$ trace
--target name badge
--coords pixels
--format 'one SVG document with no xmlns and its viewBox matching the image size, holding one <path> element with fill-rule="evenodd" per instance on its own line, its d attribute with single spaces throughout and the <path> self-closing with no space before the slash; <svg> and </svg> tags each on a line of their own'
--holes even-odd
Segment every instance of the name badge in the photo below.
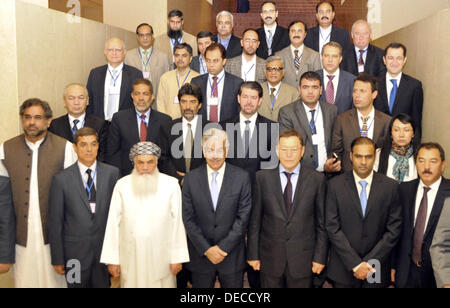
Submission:
<svg viewBox="0 0 450 308">
<path fill-rule="evenodd" d="M 218 97 L 210 97 L 208 101 L 208 105 L 212 105 L 216 106 L 220 104 L 219 103 Z"/>
<path fill-rule="evenodd" d="M 360 73 L 364 72 L 364 65 L 358 65 L 358 72 Z"/>
<path fill-rule="evenodd" d="M 175 96 L 173 102 L 175 104 L 179 104 L 179 101 L 178 96 Z"/>
<path fill-rule="evenodd" d="M 150 72 L 143 72 L 143 78 L 146 79 L 150 79 Z"/>
<path fill-rule="evenodd" d="M 96 203 L 90 203 L 91 212 L 95 214 L 96 208 Z"/>
<path fill-rule="evenodd" d="M 313 136 L 312 134 L 312 144 L 315 145 L 319 145 L 319 138 L 318 134 L 314 134 Z"/>
</svg>

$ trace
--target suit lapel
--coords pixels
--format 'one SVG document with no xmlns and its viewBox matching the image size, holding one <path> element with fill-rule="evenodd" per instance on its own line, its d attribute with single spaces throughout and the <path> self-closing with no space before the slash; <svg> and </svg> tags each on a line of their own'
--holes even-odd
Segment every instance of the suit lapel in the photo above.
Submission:
<svg viewBox="0 0 450 308">
<path fill-rule="evenodd" d="M 105 171 L 101 163 L 97 161 L 97 165 L 96 186 L 96 197 L 97 195 L 96 202 L 96 212 L 98 212 L 99 208 L 104 205 L 101 201 L 103 200 L 103 194 L 102 196 L 103 191 L 107 191 L 105 190 L 106 180 Z"/>
<path fill-rule="evenodd" d="M 338 91 L 336 92 L 335 105 L 336 103 L 336 102 L 341 101 L 341 97 L 343 96 L 343 91 L 344 77 L 341 71 L 339 75 L 338 88 L 334 91 Z"/>
<path fill-rule="evenodd" d="M 134 109 L 130 109 L 128 115 L 128 121 L 130 125 L 129 133 L 133 136 L 131 136 L 132 140 L 140 140 L 139 136 L 138 125 L 137 117 L 136 113 Z"/>
<path fill-rule="evenodd" d="M 370 194 L 368 199 L 367 202 L 365 217 L 367 217 L 369 213 L 372 209 L 377 203 L 376 201 L 379 195 L 380 190 L 381 192 L 379 181 L 377 180 L 378 178 L 377 173 L 374 172 L 372 181 L 370 189 Z"/>
<path fill-rule="evenodd" d="M 239 56 L 237 61 L 233 64 L 236 66 L 236 69 L 238 73 L 237 75 L 238 77 L 242 76 L 242 56 Z"/>
<path fill-rule="evenodd" d="M 303 196 L 308 186 L 308 181 L 309 181 L 305 171 L 300 168 L 300 173 L 297 182 L 296 189 L 294 193 L 294 195 L 292 207 L 288 220 L 290 220 L 293 216 L 298 207 L 300 207 L 301 202 L 301 196 Z"/>
<path fill-rule="evenodd" d="M 89 203 L 84 181 L 82 178 L 80 170 L 78 166 L 78 163 L 75 163 L 72 167 L 72 177 L 78 180 L 74 181 L 76 182 L 77 189 L 79 190 L 79 194 L 81 198 L 86 209 L 91 213 L 91 209 Z"/>
<path fill-rule="evenodd" d="M 119 111 L 123 105 L 126 98 L 127 93 L 127 89 L 129 82 L 128 70 L 126 65 L 125 64 L 123 65 L 122 76 L 121 87 L 119 105 Z"/>
<path fill-rule="evenodd" d="M 63 118 L 63 125 L 64 135 L 71 138 L 68 138 L 69 141 L 73 142 L 73 136 L 71 128 L 71 125 L 69 121 L 69 117 L 67 113 Z M 86 113 L 86 117 L 87 119 L 87 115 Z"/>
<path fill-rule="evenodd" d="M 320 30 L 318 25 L 316 28 L 312 29 L 311 33 L 314 44 L 313 49 L 315 50 L 319 50 L 319 40 Z M 330 40 L 331 42 L 331 39 Z"/>
<path fill-rule="evenodd" d="M 352 172 L 349 172 L 346 178 L 347 191 L 350 192 L 351 202 L 350 202 L 354 208 L 358 213 L 362 220 L 363 216 L 362 209 L 360 201 L 358 194 L 358 192 L 353 174 Z"/>
<path fill-rule="evenodd" d="M 280 179 L 279 166 L 271 171 L 272 175 L 271 173 L 270 179 L 272 182 L 270 186 L 274 188 L 275 190 L 275 195 L 277 199 L 277 203 L 279 206 L 283 214 L 287 221 L 289 218 L 287 214 L 286 205 L 284 200 L 284 196 L 281 181 Z"/>
<path fill-rule="evenodd" d="M 223 180 L 219 194 L 218 200 L 216 208 L 216 214 L 223 201 L 224 196 L 228 188 L 232 187 L 233 181 L 233 180 L 229 173 L 228 163 L 225 167 L 224 175 Z"/>
<path fill-rule="evenodd" d="M 211 211 L 214 212 L 214 208 L 212 199 L 211 194 L 211 192 L 208 179 L 208 172 L 207 165 L 205 164 L 202 165 L 201 175 L 199 181 L 200 187 L 205 187 L 207 190 L 208 194 L 209 195 L 205 196 L 209 204 Z M 218 202 L 217 207 L 219 203 L 220 202 Z"/>
<path fill-rule="evenodd" d="M 300 99 L 296 105 L 295 111 L 300 123 L 300 125 L 303 129 L 306 134 L 311 141 L 312 137 L 311 131 L 309 125 L 308 117 L 307 117 L 303 104 L 301 100 Z M 305 142 L 306 144 L 306 139 Z"/>
<path fill-rule="evenodd" d="M 366 72 L 370 71 L 370 67 L 372 67 L 375 60 L 375 54 L 372 46 L 369 44 L 367 51 L 366 61 L 364 67 L 364 72 Z"/>
<path fill-rule="evenodd" d="M 155 115 L 154 111 L 151 111 L 147 127 L 147 136 L 146 141 L 151 141 L 156 142 L 154 141 L 158 140 L 158 136 L 160 129 L 160 123 L 158 119 Z M 137 119 L 135 116 L 136 122 L 137 124 Z"/>
<path fill-rule="evenodd" d="M 351 128 L 351 132 L 354 133 L 352 140 L 360 136 L 360 130 L 358 118 L 358 114 L 356 109 L 352 109 L 352 110 L 350 114 L 349 120 Z"/>
<path fill-rule="evenodd" d="M 377 110 L 375 110 L 374 123 L 373 122 L 374 128 L 373 137 L 373 141 L 378 145 L 379 138 L 381 137 L 382 131 L 382 127 L 381 123 L 380 114 Z"/>
<path fill-rule="evenodd" d="M 408 81 L 404 74 L 402 74 L 402 77 L 401 77 L 399 86 L 397 90 L 396 99 L 395 97 L 394 105 L 392 110 L 392 114 L 396 114 L 397 113 L 396 110 L 397 110 L 399 105 L 402 100 L 402 96 L 403 94 L 409 92 L 407 91 L 408 85 Z"/>
<path fill-rule="evenodd" d="M 424 240 L 430 234 L 431 230 L 435 228 L 438 222 L 446 197 L 450 197 L 450 189 L 449 185 L 447 185 L 445 180 L 446 179 L 442 178 L 442 181 L 439 187 L 432 209 L 427 225 L 424 236 Z"/>
<path fill-rule="evenodd" d="M 325 139 L 325 143 L 327 151 L 328 152 L 330 148 L 329 146 L 331 143 L 332 127 L 331 125 L 333 124 L 330 118 L 329 110 L 327 105 L 328 103 L 322 101 L 318 101 L 321 108 L 321 111 L 323 120 Z"/>
</svg>

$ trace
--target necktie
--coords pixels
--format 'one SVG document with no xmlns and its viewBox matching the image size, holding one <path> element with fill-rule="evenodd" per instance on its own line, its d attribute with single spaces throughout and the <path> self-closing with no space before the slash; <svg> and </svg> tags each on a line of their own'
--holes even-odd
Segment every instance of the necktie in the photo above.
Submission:
<svg viewBox="0 0 450 308">
<path fill-rule="evenodd" d="M 74 134 L 76 133 L 78 129 L 77 125 L 80 121 L 78 119 L 74 119 L 73 122 L 74 126 L 73 124 L 72 135 L 76 135 Z"/>
<path fill-rule="evenodd" d="M 275 94 L 276 88 L 273 87 L 269 89 L 271 90 L 270 98 L 272 109 L 274 108 L 275 98 Z"/>
<path fill-rule="evenodd" d="M 364 50 L 359 50 L 360 56 L 359 54 L 359 58 L 358 65 L 360 66 L 364 66 L 364 60 L 363 58 Z"/>
<path fill-rule="evenodd" d="M 393 85 L 393 87 L 390 94 L 389 105 L 389 110 L 392 115 L 392 112 L 396 96 L 398 87 L 397 85 L 397 81 L 396 79 L 392 79 L 390 80 Z"/>
<path fill-rule="evenodd" d="M 218 105 L 210 105 L 210 112 L 209 119 L 211 122 L 218 123 Z M 212 91 L 211 96 L 214 98 L 218 98 L 218 83 L 217 81 L 218 77 L 216 76 L 213 77 L 213 83 L 211 91 Z"/>
<path fill-rule="evenodd" d="M 250 135 L 250 125 L 251 121 L 250 120 L 246 120 L 245 122 L 244 139 L 244 143 L 245 157 L 247 158 L 249 157 L 249 153 Z"/>
<path fill-rule="evenodd" d="M 363 122 L 361 134 L 362 137 L 368 137 L 368 128 L 367 124 L 369 117 L 369 116 L 365 117 L 361 117 L 361 118 Z"/>
<path fill-rule="evenodd" d="M 146 116 L 147 115 L 143 114 L 140 117 L 141 121 L 140 122 L 140 141 L 146 141 L 147 137 L 147 126 L 145 122 Z"/>
<path fill-rule="evenodd" d="M 267 30 L 269 34 L 267 45 L 268 47 L 268 56 L 271 56 L 272 54 L 272 43 L 273 37 L 272 30 Z"/>
<path fill-rule="evenodd" d="M 311 119 L 309 125 L 311 130 L 311 134 L 313 135 L 316 135 L 317 133 L 316 129 L 314 116 L 316 110 L 310 110 L 311 114 Z M 317 144 L 313 144 L 313 152 L 314 150 L 313 157 L 313 166 L 315 170 L 318 166 L 318 146 Z"/>
<path fill-rule="evenodd" d="M 191 123 L 187 123 L 188 129 L 184 147 L 184 155 L 185 159 L 186 173 L 190 171 L 191 162 L 191 158 L 193 141 L 193 135 L 192 130 Z"/>
<path fill-rule="evenodd" d="M 113 116 L 113 115 L 119 108 L 119 103 L 120 95 L 115 93 L 111 93 L 111 88 L 108 97 L 108 103 L 106 116 L 106 120 L 111 120 Z M 111 75 L 110 88 L 115 87 L 118 80 L 117 75 L 119 70 L 115 69 L 114 68 L 111 72 Z"/>
<path fill-rule="evenodd" d="M 148 62 L 149 54 L 149 50 L 144 50 L 143 52 L 144 56 L 143 59 L 143 63 L 144 71 L 146 72 L 150 71 L 148 69 Z"/>
<path fill-rule="evenodd" d="M 333 82 L 332 82 L 335 76 L 329 75 L 326 76 L 330 79 L 329 80 L 327 84 L 326 91 L 326 98 L 327 102 L 333 104 L 335 103 L 334 92 L 334 86 Z"/>
<path fill-rule="evenodd" d="M 284 199 L 286 207 L 287 213 L 289 215 L 292 209 L 292 188 L 291 177 L 293 173 L 289 173 L 285 171 L 284 173 L 287 179 L 287 184 L 284 191 Z"/>
<path fill-rule="evenodd" d="M 367 181 L 363 180 L 359 181 L 360 186 L 361 184 L 362 189 L 360 195 L 360 202 L 362 210 L 363 216 L 365 216 L 366 209 L 367 205 L 367 195 L 366 191 Z"/>
<path fill-rule="evenodd" d="M 89 201 L 95 203 L 96 199 L 96 193 L 95 184 L 93 184 L 93 179 L 91 175 L 92 171 L 91 169 L 87 169 L 86 172 L 88 175 L 88 179 L 87 184 L 86 191 L 88 195 Z"/>
<path fill-rule="evenodd" d="M 211 196 L 213 204 L 214 210 L 215 211 L 216 209 L 218 200 L 219 192 L 217 180 L 218 172 L 214 172 L 212 173 L 211 192 Z"/>
<path fill-rule="evenodd" d="M 298 50 L 294 50 L 295 57 L 294 59 L 294 63 L 297 71 L 299 70 L 300 66 L 300 58 L 298 54 L 299 54 L 299 51 Z"/>
<path fill-rule="evenodd" d="M 422 247 L 424 234 L 425 230 L 425 226 L 427 214 L 427 205 L 428 201 L 427 198 L 427 194 L 431 188 L 429 187 L 424 187 L 424 193 L 422 199 L 420 203 L 418 212 L 415 225 L 413 239 L 413 246 L 412 257 L 413 261 L 417 264 L 422 261 Z"/>
</svg>

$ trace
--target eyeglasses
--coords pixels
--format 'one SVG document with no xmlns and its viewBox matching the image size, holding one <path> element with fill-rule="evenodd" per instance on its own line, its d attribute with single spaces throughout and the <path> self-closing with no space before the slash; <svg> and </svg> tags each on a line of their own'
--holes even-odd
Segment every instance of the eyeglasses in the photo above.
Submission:
<svg viewBox="0 0 450 308">
<path fill-rule="evenodd" d="M 123 49 L 107 49 L 105 50 L 109 53 L 119 53 L 123 51 Z"/>
<path fill-rule="evenodd" d="M 274 71 L 279 72 L 283 71 L 284 68 L 282 67 L 266 67 L 266 69 L 268 72 L 272 72 Z"/>
<path fill-rule="evenodd" d="M 141 34 L 143 33 L 138 33 L 138 36 L 139 38 L 152 37 L 153 34 L 151 33 L 145 33 Z"/>
<path fill-rule="evenodd" d="M 259 42 L 259 40 L 253 39 L 246 39 L 242 41 L 245 41 L 243 42 L 248 44 L 250 43 L 255 44 Z"/>
<path fill-rule="evenodd" d="M 232 24 L 231 21 L 218 21 L 217 24 L 220 25 L 227 25 L 228 26 Z"/>
</svg>

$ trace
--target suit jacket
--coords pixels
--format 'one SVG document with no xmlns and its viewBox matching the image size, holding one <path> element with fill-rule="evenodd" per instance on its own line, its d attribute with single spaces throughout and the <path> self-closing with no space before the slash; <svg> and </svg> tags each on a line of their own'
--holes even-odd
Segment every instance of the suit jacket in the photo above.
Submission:
<svg viewBox="0 0 450 308">
<path fill-rule="evenodd" d="M 242 55 L 238 56 L 227 60 L 227 61 L 224 68 L 227 72 L 232 74 L 240 78 L 241 78 L 242 74 Z M 262 83 L 266 81 L 265 72 L 265 61 L 257 56 L 256 61 L 256 63 L 255 68 L 251 68 L 256 70 L 255 75 L 255 81 L 258 82 Z"/>
<path fill-rule="evenodd" d="M 384 51 L 376 46 L 369 44 L 367 52 L 367 56 L 364 65 L 364 72 L 375 76 L 379 78 L 386 74 L 386 69 L 383 61 Z M 357 56 L 355 51 L 355 47 L 353 44 L 348 48 L 343 51 L 343 59 L 340 65 L 340 68 L 356 76 L 359 75 L 358 68 L 357 60 Z"/>
<path fill-rule="evenodd" d="M 330 41 L 338 42 L 344 50 L 350 47 L 351 44 L 349 32 L 345 29 L 337 27 L 333 25 L 330 36 Z M 308 47 L 318 52 L 319 52 L 320 31 L 320 27 L 318 26 L 308 29 L 304 44 Z"/>
<path fill-rule="evenodd" d="M 302 136 L 304 144 L 306 148 L 302 161 L 303 164 L 313 168 L 314 147 L 312 143 L 312 136 L 307 115 L 302 101 L 298 99 L 297 101 L 282 108 L 279 114 L 280 132 L 283 132 L 289 129 L 294 129 Z M 322 101 L 319 102 L 324 125 L 325 143 L 328 157 L 331 157 L 332 135 L 333 131 L 332 131 L 337 115 L 337 107 Z"/>
<path fill-rule="evenodd" d="M 437 285 L 439 288 L 445 285 L 450 285 L 450 260 L 449 256 L 450 246 L 450 199 L 447 198 L 442 210 L 436 229 L 430 249 L 430 253 L 434 272 L 434 275 L 436 279 Z"/>
<path fill-rule="evenodd" d="M 263 89 L 263 100 L 258 110 L 259 114 L 277 123 L 280 109 L 285 106 L 299 99 L 300 99 L 298 89 L 291 86 L 283 82 L 281 84 L 279 92 L 276 98 L 272 109 L 272 106 L 270 96 L 269 84 L 270 83 L 266 82 L 261 85 Z"/>
<path fill-rule="evenodd" d="M 200 73 L 200 63 L 199 56 L 194 56 L 196 57 L 193 57 L 191 62 L 190 64 L 190 68 L 194 70 L 199 73 Z M 206 64 L 204 64 L 205 66 L 206 69 Z"/>
<path fill-rule="evenodd" d="M 52 185 L 50 190 L 49 211 L 49 239 L 51 251 L 52 265 L 65 265 L 68 260 L 75 259 L 80 261 L 82 271 L 94 264 L 99 263 L 113 189 L 119 177 L 119 169 L 97 161 L 96 187 L 96 205 L 95 214 L 92 214 L 85 185 L 77 163 L 58 173 L 53 178 Z"/>
<path fill-rule="evenodd" d="M 170 56 L 166 53 L 155 48 L 153 48 L 152 54 L 149 65 L 150 69 L 150 79 L 152 83 L 155 95 L 157 92 L 161 76 L 166 72 L 170 70 Z M 125 59 L 125 64 L 132 66 L 142 71 L 144 70 L 141 57 L 139 53 L 139 49 L 137 48 L 127 51 Z"/>
<path fill-rule="evenodd" d="M 268 53 L 268 49 L 266 36 L 265 32 L 264 27 L 257 29 L 258 37 L 259 37 L 260 45 L 258 48 L 256 53 L 259 58 L 265 59 L 290 45 L 289 33 L 287 29 L 277 25 L 275 32 L 273 36 L 272 49 L 272 53 L 270 56 Z"/>
<path fill-rule="evenodd" d="M 163 33 L 155 38 L 154 47 L 154 48 L 158 49 L 163 52 L 169 56 L 170 65 L 172 68 L 173 64 L 173 51 L 169 36 L 168 37 L 167 33 Z M 188 44 L 192 47 L 193 52 L 193 56 L 197 56 L 198 54 L 197 40 L 196 37 L 184 31 L 183 30 L 182 41 Z"/>
<path fill-rule="evenodd" d="M 241 39 L 233 35 L 231 35 L 231 36 L 228 47 L 226 50 L 226 58 L 229 59 L 236 57 L 242 54 L 242 52 Z M 218 42 L 218 34 L 217 34 L 212 37 L 212 39 L 213 41 Z"/>
<path fill-rule="evenodd" d="M 380 269 L 381 284 L 384 285 L 390 282 L 390 256 L 392 251 L 399 239 L 402 225 L 402 208 L 398 193 L 398 184 L 393 180 L 381 174 L 374 172 L 365 214 L 363 215 L 357 188 L 352 170 L 329 180 L 326 202 L 326 226 L 331 246 L 331 252 L 328 267 L 328 277 L 334 281 L 349 286 L 359 282 L 353 275 L 353 268 L 364 262 L 375 259 L 380 262 Z"/>
<path fill-rule="evenodd" d="M 227 160 L 228 162 L 245 170 L 249 173 L 253 188 L 256 172 L 259 170 L 273 168 L 278 164 L 278 159 L 276 153 L 276 143 L 278 136 L 278 126 L 271 126 L 276 123 L 260 115 L 257 116 L 255 125 L 255 129 L 250 137 L 249 151 L 248 155 L 245 155 L 244 144 L 240 127 L 240 115 L 238 115 L 226 122 L 221 123 L 222 128 L 227 131 L 228 138 L 231 146 L 227 154 Z M 272 136 L 273 136 L 275 144 L 272 144 Z M 276 131 L 271 131 L 276 127 Z"/>
<path fill-rule="evenodd" d="M 15 264 L 15 242 L 16 232 L 15 221 L 14 208 L 12 198 L 12 193 L 11 188 L 10 179 L 7 177 L 0 176 L 0 264 Z"/>
<path fill-rule="evenodd" d="M 415 221 L 415 204 L 417 192 L 419 186 L 420 178 L 416 180 L 400 184 L 399 192 L 401 200 L 403 201 L 403 218 L 404 224 L 400 240 L 396 252 L 396 256 L 394 266 L 396 269 L 396 286 L 401 288 L 406 286 L 408 279 L 410 266 L 412 262 L 412 257 L 413 241 Z M 424 273 L 424 279 L 423 283 L 429 287 L 436 287 L 436 281 L 433 273 L 432 262 L 430 254 L 430 248 L 443 207 L 445 198 L 450 196 L 450 180 L 443 178 L 439 187 L 425 231 L 423 240 L 422 251 L 422 262 L 423 260 L 422 270 Z M 428 207 L 432 206 L 428 203 Z"/>
<path fill-rule="evenodd" d="M 358 118 L 357 109 L 352 109 L 345 112 L 337 117 L 334 125 L 332 139 L 332 152 L 335 152 L 340 158 L 342 162 L 342 171 L 349 171 L 353 169 L 352 164 L 350 160 L 351 144 L 353 140 L 361 136 Z M 391 117 L 379 111 L 375 110 L 375 118 L 373 124 L 374 133 L 373 134 L 373 140 L 376 144 L 376 148 L 382 148 L 384 144 L 385 138 L 390 137 L 389 126 Z"/>
<path fill-rule="evenodd" d="M 283 58 L 284 62 L 285 69 L 285 73 L 283 81 L 288 84 L 296 88 L 299 88 L 300 78 L 303 73 L 310 71 L 316 71 L 321 69 L 321 62 L 319 54 L 315 51 L 305 46 L 304 45 L 304 50 L 303 55 L 300 62 L 300 67 L 298 71 L 296 69 L 294 63 L 294 59 L 292 51 L 290 45 L 275 54 Z"/>
<path fill-rule="evenodd" d="M 302 164 L 294 196 L 293 206 L 290 215 L 287 214 L 280 178 L 279 168 L 259 171 L 256 175 L 256 180 L 253 204 L 248 234 L 248 260 L 261 260 L 261 272 L 267 275 L 278 277 L 282 276 L 287 263 L 291 277 L 300 278 L 312 277 L 311 265 L 313 261 L 325 265 L 327 261 L 328 251 L 328 241 L 325 226 L 325 195 L 326 183 L 323 175 Z"/>
<path fill-rule="evenodd" d="M 243 81 L 242 79 L 233 75 L 229 73 L 225 72 L 224 83 L 221 105 L 219 112 L 219 121 L 222 122 L 231 118 L 238 114 L 240 110 L 240 107 L 237 100 L 237 96 L 241 85 Z M 209 74 L 203 74 L 192 79 L 191 82 L 194 83 L 201 88 L 202 93 L 203 97 L 203 103 L 201 108 L 199 111 L 199 115 L 201 115 L 207 119 L 207 87 L 209 86 L 208 81 Z"/>
<path fill-rule="evenodd" d="M 102 119 L 105 119 L 104 105 L 105 85 L 105 80 L 108 69 L 108 64 L 91 70 L 86 87 L 89 95 L 89 104 L 87 107 L 86 113 L 93 114 Z M 122 110 L 134 107 L 133 101 L 131 97 L 132 85 L 135 80 L 143 77 L 142 72 L 134 67 L 124 64 L 122 74 L 122 79 L 119 103 L 119 110 Z"/>
<path fill-rule="evenodd" d="M 378 94 L 374 103 L 374 107 L 384 113 L 394 116 L 400 113 L 406 113 L 412 117 L 416 126 L 416 131 L 421 137 L 421 128 L 423 104 L 423 91 L 421 82 L 403 73 L 400 82 L 397 92 L 392 112 L 390 112 L 388 100 L 390 95 L 387 91 L 386 86 L 386 74 L 379 79 Z"/>
<path fill-rule="evenodd" d="M 90 114 L 85 114 L 85 120 L 84 127 L 88 127 L 93 128 L 97 132 L 99 140 L 98 160 L 103 161 L 106 149 L 106 144 L 108 137 L 108 130 L 109 124 L 104 120 L 94 115 Z M 73 143 L 73 137 L 70 123 L 68 114 L 67 114 L 53 120 L 52 120 L 49 131 Z"/>
<path fill-rule="evenodd" d="M 357 77 L 345 71 L 340 70 L 339 75 L 338 87 L 335 91 L 336 95 L 334 104 L 338 107 L 338 114 L 341 114 L 348 110 L 353 109 L 353 96 L 352 98 L 354 80 Z M 322 100 L 326 101 L 326 90 L 327 84 L 323 84 L 321 99 Z M 326 72 L 322 69 L 317 71 L 321 78 L 321 82 L 323 82 L 324 78 L 324 73 L 326 76 Z M 328 78 L 324 79 L 328 80 Z"/>
<path fill-rule="evenodd" d="M 194 272 L 207 273 L 216 271 L 222 274 L 231 274 L 242 270 L 246 267 L 245 248 L 245 233 L 249 219 L 251 208 L 251 186 L 248 174 L 243 170 L 230 164 L 226 164 L 224 177 L 218 199 L 216 211 L 214 211 L 208 181 L 206 163 L 200 167 L 193 170 L 186 175 L 182 192 L 183 203 L 182 207 L 184 224 L 188 238 L 190 261 L 187 265 L 188 269 Z M 204 254 L 209 248 L 216 245 L 228 254 L 224 261 L 216 265 L 212 264 Z"/>
<path fill-rule="evenodd" d="M 107 145 L 106 162 L 120 169 L 121 178 L 131 173 L 133 165 L 129 158 L 130 148 L 140 141 L 139 134 L 137 117 L 135 108 L 131 108 L 119 112 L 114 115 L 110 126 Z M 147 137 L 146 141 L 150 141 L 158 145 L 161 149 L 161 156 L 158 161 L 158 167 L 159 171 L 173 176 L 176 174 L 169 158 L 169 149 L 168 140 L 170 133 L 171 117 L 152 109 L 148 120 L 147 133 Z"/>
</svg>

